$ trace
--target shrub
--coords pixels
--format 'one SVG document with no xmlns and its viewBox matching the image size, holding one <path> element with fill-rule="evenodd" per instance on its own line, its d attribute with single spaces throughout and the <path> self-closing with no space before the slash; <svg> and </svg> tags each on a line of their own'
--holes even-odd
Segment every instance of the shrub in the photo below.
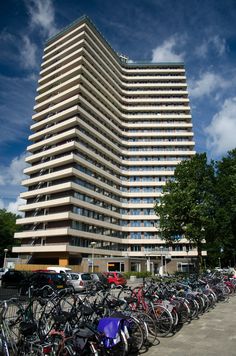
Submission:
<svg viewBox="0 0 236 356">
<path fill-rule="evenodd" d="M 136 276 L 138 278 L 143 278 L 150 277 L 152 275 L 151 272 L 132 272 L 128 271 L 130 272 L 125 272 L 124 275 L 128 280 L 130 277 L 131 276 Z"/>
</svg>

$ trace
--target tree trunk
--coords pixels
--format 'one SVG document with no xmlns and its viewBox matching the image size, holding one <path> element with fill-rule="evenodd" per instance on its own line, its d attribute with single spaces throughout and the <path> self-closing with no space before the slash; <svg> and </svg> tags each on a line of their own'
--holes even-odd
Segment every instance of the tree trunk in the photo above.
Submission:
<svg viewBox="0 0 236 356">
<path fill-rule="evenodd" d="M 202 268 L 202 244 L 200 243 L 198 244 L 197 245 L 197 262 L 196 269 L 197 275 L 198 277 L 200 273 Z"/>
</svg>

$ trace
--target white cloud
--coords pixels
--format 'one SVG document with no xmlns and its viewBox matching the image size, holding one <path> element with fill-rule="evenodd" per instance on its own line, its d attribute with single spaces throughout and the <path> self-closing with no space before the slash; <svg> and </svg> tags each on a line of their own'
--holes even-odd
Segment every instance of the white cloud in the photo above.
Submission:
<svg viewBox="0 0 236 356">
<path fill-rule="evenodd" d="M 220 56 L 224 54 L 226 50 L 226 43 L 225 39 L 221 38 L 217 35 L 216 35 L 212 37 L 208 37 L 208 38 L 203 40 L 202 44 L 196 49 L 195 53 L 200 57 L 206 57 L 209 51 L 213 50 L 216 54 L 216 55 Z"/>
<path fill-rule="evenodd" d="M 1 167 L 1 172 L 5 173 L 0 175 L 0 185 L 19 185 L 25 176 L 23 172 L 24 168 L 28 165 L 25 161 L 25 159 L 27 155 L 26 153 L 22 153 L 21 155 L 13 158 L 9 166 L 5 167 Z"/>
<path fill-rule="evenodd" d="M 23 170 L 27 165 L 27 163 L 25 161 L 27 154 L 24 153 L 19 156 L 12 159 L 11 163 L 8 170 L 9 183 L 12 184 L 20 184 L 22 179 L 24 178 Z"/>
<path fill-rule="evenodd" d="M 54 9 L 52 0 L 30 0 L 26 2 L 26 5 L 30 15 L 31 27 L 33 28 L 37 28 L 41 29 L 44 35 L 49 37 L 55 34 L 58 30 L 55 24 L 55 11 Z"/>
<path fill-rule="evenodd" d="M 12 42 L 16 39 L 15 38 L 12 34 L 8 32 L 6 28 L 4 29 L 0 32 L 0 38 L 1 42 Z"/>
<path fill-rule="evenodd" d="M 191 96 L 197 98 L 204 96 L 208 96 L 213 93 L 217 90 L 222 89 L 224 89 L 230 86 L 232 82 L 223 78 L 221 75 L 216 74 L 212 72 L 203 72 L 199 79 L 195 80 L 190 80 L 189 83 L 189 91 Z"/>
<path fill-rule="evenodd" d="M 183 43 L 183 38 L 177 36 L 173 36 L 168 39 L 164 41 L 162 45 L 158 46 L 154 49 L 152 51 L 152 62 L 170 62 L 174 61 L 175 62 L 179 62 L 183 61 L 184 57 L 184 53 L 180 53 L 177 49 L 179 45 Z"/>
<path fill-rule="evenodd" d="M 20 54 L 21 64 L 23 68 L 35 68 L 37 65 L 37 55 L 36 57 L 37 48 L 35 44 L 30 41 L 29 37 L 25 35 L 25 36 L 22 37 L 22 44 L 21 48 L 19 52 Z"/>
<path fill-rule="evenodd" d="M 21 215 L 22 217 L 23 213 L 18 211 L 20 205 L 21 205 L 25 204 L 25 200 L 21 199 L 23 198 L 17 197 L 16 201 L 10 202 L 7 207 L 6 205 L 6 210 L 15 214 Z"/>
<path fill-rule="evenodd" d="M 217 35 L 212 38 L 212 43 L 213 43 L 216 50 L 218 54 L 219 55 L 223 55 L 225 53 L 226 49 L 226 40 L 221 38 Z"/>
<path fill-rule="evenodd" d="M 228 151 L 236 147 L 236 97 L 226 99 L 221 109 L 218 113 L 214 115 L 210 124 L 204 131 L 208 134 L 207 143 L 208 148 L 212 151 L 213 155 L 220 155 L 224 154 Z"/>
<path fill-rule="evenodd" d="M 18 196 L 16 200 L 14 201 L 9 202 L 8 204 L 4 204 L 4 202 L 1 198 L 0 201 L 0 209 L 5 209 L 9 212 L 11 212 L 17 215 L 19 215 L 23 216 L 25 214 L 23 213 L 18 211 L 18 210 L 20 206 L 21 205 L 25 204 L 25 201 L 21 198 Z"/>
<path fill-rule="evenodd" d="M 20 156 L 14 157 L 9 165 L 10 166 L 0 167 L 1 176 L 0 177 L 0 182 L 3 184 L 0 184 L 0 209 L 4 208 L 8 211 L 15 213 L 18 213 L 18 209 L 19 205 L 23 204 L 24 200 L 19 197 L 20 192 L 22 188 L 20 184 L 25 177 L 23 171 L 26 166 L 25 159 L 28 154 L 23 152 Z"/>
<path fill-rule="evenodd" d="M 4 30 L 0 33 L 0 40 L 2 43 L 0 56 L 2 61 L 7 63 L 12 62 L 19 64 L 24 69 L 31 69 L 39 66 L 37 59 L 38 59 L 37 52 L 37 47 L 30 39 L 28 30 L 28 34 L 23 35 L 19 33 L 14 35 Z"/>
</svg>

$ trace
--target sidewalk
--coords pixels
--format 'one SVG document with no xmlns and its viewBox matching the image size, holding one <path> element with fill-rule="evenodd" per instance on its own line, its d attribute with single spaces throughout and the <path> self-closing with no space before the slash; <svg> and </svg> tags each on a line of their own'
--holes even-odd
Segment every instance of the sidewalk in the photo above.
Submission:
<svg viewBox="0 0 236 356">
<path fill-rule="evenodd" d="M 152 347 L 145 353 L 142 355 L 151 356 L 161 355 L 166 356 L 236 356 L 236 296 L 230 298 L 229 303 L 220 303 L 216 305 L 216 308 L 205 314 L 197 320 L 193 320 L 190 325 L 184 325 L 182 329 L 175 335 L 167 338 L 160 338 L 160 344 Z"/>
</svg>

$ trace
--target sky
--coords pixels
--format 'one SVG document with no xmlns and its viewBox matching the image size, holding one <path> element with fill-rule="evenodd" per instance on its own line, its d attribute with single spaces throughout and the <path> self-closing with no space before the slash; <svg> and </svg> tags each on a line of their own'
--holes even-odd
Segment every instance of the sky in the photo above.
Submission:
<svg viewBox="0 0 236 356">
<path fill-rule="evenodd" d="M 44 44 L 46 40 L 83 15 L 87 15 L 107 40 L 114 50 L 129 57 L 133 61 L 170 62 L 185 62 L 186 72 L 193 123 L 193 128 L 197 153 L 206 152 L 209 159 L 219 160 L 226 155 L 228 151 L 236 147 L 236 0 L 9 0 L 0 2 L 0 207 L 16 213 L 19 205 L 24 202 L 18 195 L 25 190 L 20 184 L 24 177 L 23 170 L 26 166 L 25 161 L 30 126 L 32 122 L 33 107 Z"/>
</svg>

